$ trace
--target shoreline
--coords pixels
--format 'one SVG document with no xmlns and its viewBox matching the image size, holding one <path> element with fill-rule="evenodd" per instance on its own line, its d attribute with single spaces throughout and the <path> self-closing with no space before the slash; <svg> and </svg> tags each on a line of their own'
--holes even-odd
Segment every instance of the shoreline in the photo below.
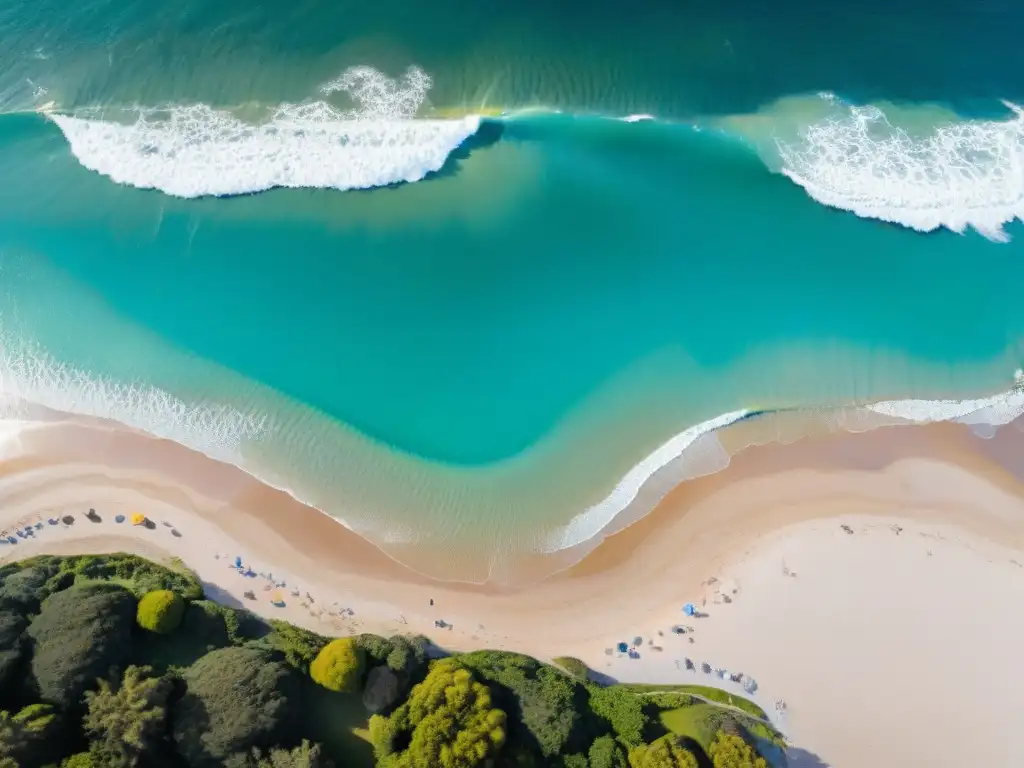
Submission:
<svg viewBox="0 0 1024 768">
<path fill-rule="evenodd" d="M 558 556 L 560 564 L 542 574 L 543 579 L 572 568 L 614 535 L 648 517 L 677 486 L 727 469 L 736 456 L 752 447 L 836 433 L 856 433 L 892 426 L 918 426 L 941 421 L 991 427 L 990 438 L 998 427 L 1009 425 L 1024 431 L 1024 420 L 1013 425 L 1024 413 L 1024 371 L 1016 370 L 1012 387 L 987 397 L 956 399 L 913 399 L 883 400 L 859 405 L 814 407 L 743 408 L 704 420 L 672 436 L 632 466 L 600 500 L 581 511 L 547 535 L 536 552 L 516 551 L 512 559 L 540 562 Z M 70 423 L 134 432 L 149 439 L 168 440 L 205 459 L 233 467 L 261 485 L 287 495 L 296 504 L 312 509 L 369 543 L 387 557 L 425 578 L 481 586 L 492 585 L 492 570 L 485 581 L 468 580 L 451 573 L 428 572 L 424 562 L 405 561 L 398 552 L 416 550 L 416 543 L 379 541 L 310 503 L 285 484 L 271 482 L 241 465 L 240 443 L 226 453 L 197 449 L 181 442 L 178 435 L 154 434 L 142 427 L 93 414 L 66 413 L 15 395 L 4 395 L 3 411 L 7 414 L 29 414 L 51 424 Z M 254 420 L 231 410 L 234 420 L 248 421 L 251 438 Z M 523 576 L 517 572 L 510 586 L 524 582 Z M 524 580 L 536 579 L 536 570 L 531 568 Z M 154 389 L 152 397 L 168 394 Z"/>
<path fill-rule="evenodd" d="M 848 609 L 833 594 L 839 588 L 854 603 L 870 598 L 879 615 L 850 625 L 877 624 L 877 631 L 856 639 L 831 637 L 838 648 L 931 644 L 941 663 L 927 672 L 942 677 L 955 652 L 947 646 L 968 627 L 989 637 L 1024 642 L 1024 622 L 1002 608 L 1013 595 L 988 599 L 984 594 L 1010 588 L 1024 594 L 1024 503 L 1024 433 L 1010 428 L 987 440 L 973 435 L 968 426 L 948 423 L 822 436 L 743 450 L 723 472 L 679 485 L 647 517 L 609 537 L 582 561 L 553 576 L 514 586 L 449 584 L 418 575 L 326 516 L 260 484 L 240 470 L 220 465 L 168 441 L 77 424 L 26 425 L 8 421 L 0 467 L 0 529 L 34 516 L 45 523 L 38 540 L 0 547 L 0 562 L 41 554 L 132 551 L 149 556 L 179 556 L 210 586 L 212 596 L 328 634 L 421 632 L 451 651 L 491 647 L 519 651 L 544 659 L 573 654 L 599 673 L 629 682 L 710 683 L 709 677 L 675 668 L 684 655 L 754 677 L 760 687 L 752 699 L 770 713 L 777 697 L 789 703 L 789 722 L 782 724 L 797 746 L 814 752 L 838 768 L 859 766 L 828 727 L 843 705 L 834 689 L 856 691 L 859 679 L 881 674 L 921 708 L 913 679 L 901 680 L 899 663 L 876 648 L 870 670 L 836 664 L 795 669 L 791 658 L 814 659 L 809 629 L 843 624 Z M 930 628 L 944 617 L 925 612 L 922 625 L 887 630 L 881 616 L 899 620 L 907 600 L 961 600 L 969 609 L 945 635 Z M 241 594 L 252 584 L 228 567 L 234 557 L 301 590 L 281 609 L 272 608 L 257 587 L 255 603 Z M 985 552 L 983 561 L 950 565 L 952 582 L 938 599 L 927 582 L 903 592 L 894 581 L 922 578 L 923 541 L 941 562 Z M 869 740 L 892 741 L 890 703 L 881 700 L 861 727 Z M 969 680 L 992 678 L 987 665 L 1003 658 L 989 647 L 955 661 Z M 805 607 L 782 619 L 771 610 L 792 583 L 807 591 Z M 645 650 L 637 661 L 607 654 L 616 642 L 642 636 Z M 157 524 L 151 531 L 114 523 L 113 515 L 142 511 Z M 852 546 L 861 551 L 844 572 L 828 572 Z M 44 520 L 59 511 L 76 516 L 73 526 L 49 526 Z M 679 606 L 698 602 L 708 618 L 685 620 Z M 782 581 L 777 552 L 781 550 L 799 578 Z M 671 628 L 686 620 L 695 628 L 690 637 L 672 635 Z M 94 507 L 104 522 L 91 524 L 83 515 Z M 754 600 L 759 585 L 773 585 L 774 592 Z M 816 553 L 846 546 L 824 562 Z M 981 713 L 996 725 L 999 721 L 979 703 Z M 895 607 L 881 605 L 895 589 Z M 316 602 L 302 606 L 307 590 Z M 958 584 L 974 585 L 961 596 Z"/>
</svg>

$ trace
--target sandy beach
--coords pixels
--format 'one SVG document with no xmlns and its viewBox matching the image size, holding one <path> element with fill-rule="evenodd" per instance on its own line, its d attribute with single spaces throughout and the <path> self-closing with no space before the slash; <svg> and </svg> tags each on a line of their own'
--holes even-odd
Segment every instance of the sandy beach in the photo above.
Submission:
<svg viewBox="0 0 1024 768">
<path fill-rule="evenodd" d="M 98 422 L 28 422 L 0 420 L 0 528 L 8 533 L 41 523 L 31 536 L 0 547 L 0 562 L 45 553 L 130 551 L 158 559 L 178 557 L 199 574 L 213 598 L 330 634 L 418 632 L 451 649 L 491 647 L 522 651 L 543 658 L 577 655 L 599 673 L 627 682 L 710 682 L 714 676 L 698 671 L 702 662 L 758 680 L 755 700 L 774 715 L 774 701 L 784 699 L 788 708 L 780 723 L 792 744 L 791 763 L 796 766 L 1024 765 L 1024 747 L 1012 734 L 1024 721 L 1024 669 L 1015 656 L 1024 641 L 1024 505 L 1024 434 L 1016 423 L 984 441 L 959 424 L 895 427 L 748 449 L 736 456 L 727 470 L 677 487 L 647 518 L 608 539 L 574 568 L 539 582 L 503 587 L 443 583 L 417 575 L 334 521 L 239 471 L 171 443 Z M 619 656 L 612 647 L 642 637 L 638 659 Z M 273 607 L 268 586 L 284 581 L 285 607 Z M 154 527 L 131 527 L 134 512 L 145 514 Z M 238 556 L 254 572 L 247 578 L 231 567 Z M 689 601 L 703 614 L 689 619 L 680 610 Z M 678 624 L 693 628 L 681 636 L 671 630 Z"/>
</svg>

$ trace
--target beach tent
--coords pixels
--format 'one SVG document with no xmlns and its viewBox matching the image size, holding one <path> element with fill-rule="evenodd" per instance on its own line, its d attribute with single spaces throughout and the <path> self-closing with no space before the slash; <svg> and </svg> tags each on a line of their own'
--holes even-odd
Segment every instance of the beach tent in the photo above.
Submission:
<svg viewBox="0 0 1024 768">
<path fill-rule="evenodd" d="M 272 596 L 272 604 L 277 607 L 285 607 L 285 602 L 283 597 L 280 592 L 275 592 Z"/>
<path fill-rule="evenodd" d="M 628 644 L 625 642 L 620 642 L 617 646 L 617 650 L 621 653 L 626 653 L 628 650 Z"/>
<path fill-rule="evenodd" d="M 692 603 L 688 603 L 683 606 L 683 611 L 686 616 L 695 616 L 696 610 Z"/>
<path fill-rule="evenodd" d="M 146 516 L 140 513 L 134 513 L 131 518 L 131 525 L 136 526 L 144 525 L 147 521 Z"/>
<path fill-rule="evenodd" d="M 235 567 L 241 569 L 243 564 L 240 556 L 236 556 L 234 563 Z"/>
</svg>

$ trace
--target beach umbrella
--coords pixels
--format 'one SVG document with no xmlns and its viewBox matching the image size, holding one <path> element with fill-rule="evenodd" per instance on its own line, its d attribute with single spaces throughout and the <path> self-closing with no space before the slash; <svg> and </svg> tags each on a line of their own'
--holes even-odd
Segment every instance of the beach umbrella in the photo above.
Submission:
<svg viewBox="0 0 1024 768">
<path fill-rule="evenodd" d="M 627 652 L 628 648 L 628 644 L 625 642 L 620 642 L 617 647 L 619 652 L 623 653 Z"/>
<path fill-rule="evenodd" d="M 134 513 L 131 518 L 131 524 L 134 526 L 144 525 L 146 522 L 146 518 L 144 514 L 138 513 Z"/>
<path fill-rule="evenodd" d="M 683 606 L 683 611 L 686 616 L 695 616 L 696 610 L 692 603 L 688 603 Z"/>
<path fill-rule="evenodd" d="M 115 522 L 118 523 L 123 523 L 125 519 L 125 517 L 126 516 L 118 514 L 120 515 L 115 516 Z"/>
</svg>

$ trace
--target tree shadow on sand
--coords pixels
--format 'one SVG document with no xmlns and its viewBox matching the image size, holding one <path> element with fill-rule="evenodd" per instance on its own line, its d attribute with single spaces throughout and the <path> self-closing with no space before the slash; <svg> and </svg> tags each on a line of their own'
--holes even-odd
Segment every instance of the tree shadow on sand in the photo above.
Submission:
<svg viewBox="0 0 1024 768">
<path fill-rule="evenodd" d="M 813 753 L 807 750 L 792 746 L 787 749 L 786 755 L 788 768 L 830 768 L 829 764 Z"/>
</svg>

